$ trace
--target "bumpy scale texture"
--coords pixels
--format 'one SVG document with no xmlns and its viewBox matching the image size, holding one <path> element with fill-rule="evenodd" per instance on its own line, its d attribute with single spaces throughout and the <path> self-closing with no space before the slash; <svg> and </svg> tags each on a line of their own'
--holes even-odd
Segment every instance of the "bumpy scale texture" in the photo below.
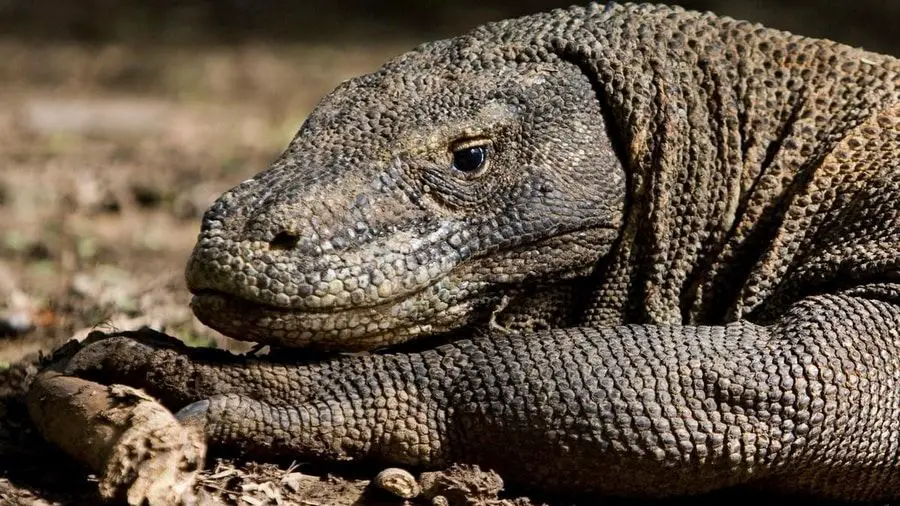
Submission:
<svg viewBox="0 0 900 506">
<path fill-rule="evenodd" d="M 92 344 L 70 362 L 68 373 L 142 386 L 193 422 L 203 424 L 211 440 L 263 457 L 285 454 L 341 460 L 364 459 L 434 468 L 462 461 L 495 470 L 509 483 L 541 490 L 641 496 L 696 493 L 742 483 L 845 499 L 900 498 L 900 63 L 894 58 L 728 19 L 664 6 L 589 5 L 490 24 L 458 38 L 430 43 L 390 61 L 376 73 L 350 80 L 323 99 L 274 166 L 228 192 L 209 210 L 186 273 L 195 311 L 204 322 L 235 337 L 274 345 L 268 358 L 239 357 L 120 336 Z M 348 352 L 402 345 L 401 349 L 323 359 L 289 353 L 284 346 Z M 461 167 L 459 152 L 484 154 L 484 163 Z"/>
</svg>

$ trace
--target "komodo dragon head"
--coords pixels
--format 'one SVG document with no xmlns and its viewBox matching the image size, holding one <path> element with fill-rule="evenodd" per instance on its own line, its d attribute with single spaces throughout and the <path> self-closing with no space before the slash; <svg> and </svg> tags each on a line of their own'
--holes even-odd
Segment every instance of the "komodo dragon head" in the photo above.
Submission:
<svg viewBox="0 0 900 506">
<path fill-rule="evenodd" d="M 552 50 L 488 41 L 470 36 L 429 44 L 390 61 L 376 72 L 344 82 L 317 105 L 282 156 L 266 170 L 222 195 L 203 217 L 202 230 L 186 271 L 194 311 L 203 322 L 237 338 L 287 346 L 339 350 L 372 349 L 493 321 L 523 326 L 565 317 L 574 289 L 609 252 L 621 229 L 625 203 L 626 174 L 612 146 L 596 89 L 578 66 L 554 55 Z"/>
</svg>

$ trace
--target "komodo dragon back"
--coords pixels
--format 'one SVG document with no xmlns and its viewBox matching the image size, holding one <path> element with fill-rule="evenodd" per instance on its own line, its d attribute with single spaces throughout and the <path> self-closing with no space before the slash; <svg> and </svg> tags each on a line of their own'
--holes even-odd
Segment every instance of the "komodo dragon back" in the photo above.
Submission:
<svg viewBox="0 0 900 506">
<path fill-rule="evenodd" d="M 894 58 L 716 16 L 663 6 L 590 4 L 486 25 L 460 37 L 422 45 L 371 74 L 346 81 L 320 102 L 283 155 L 270 168 L 226 193 L 207 212 L 186 274 L 198 318 L 233 337 L 277 345 L 335 350 L 367 350 L 414 343 L 380 352 L 292 364 L 278 348 L 269 358 L 226 358 L 119 337 L 91 344 L 66 371 L 141 384 L 180 411 L 180 417 L 204 427 L 211 441 L 264 457 L 305 455 L 328 460 L 366 460 L 433 468 L 464 461 L 495 469 L 512 485 L 547 492 L 649 496 L 693 494 L 743 483 L 843 499 L 900 498 L 900 301 L 900 62 Z"/>
</svg>

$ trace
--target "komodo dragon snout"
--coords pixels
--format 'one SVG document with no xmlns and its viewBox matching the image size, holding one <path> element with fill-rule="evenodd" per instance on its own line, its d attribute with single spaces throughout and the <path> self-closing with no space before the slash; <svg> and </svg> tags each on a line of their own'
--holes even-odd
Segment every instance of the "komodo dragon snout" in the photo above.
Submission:
<svg viewBox="0 0 900 506">
<path fill-rule="evenodd" d="M 345 82 L 318 104 L 283 155 L 267 170 L 224 194 L 206 213 L 198 243 L 188 264 L 187 278 L 197 316 L 208 325 L 237 338 L 283 345 L 349 350 L 382 347 L 483 322 L 509 297 L 517 297 L 516 312 L 508 321 L 530 321 L 527 287 L 530 281 L 551 280 L 560 286 L 582 279 L 610 249 L 622 226 L 627 179 L 606 126 L 600 95 L 578 66 L 547 54 L 535 56 L 535 48 L 495 45 L 464 38 L 426 47 L 394 59 L 377 72 Z M 570 305 L 561 297 L 557 313 L 543 305 L 533 311 L 543 318 L 563 318 Z M 531 291 L 546 294 L 551 286 Z"/>
</svg>

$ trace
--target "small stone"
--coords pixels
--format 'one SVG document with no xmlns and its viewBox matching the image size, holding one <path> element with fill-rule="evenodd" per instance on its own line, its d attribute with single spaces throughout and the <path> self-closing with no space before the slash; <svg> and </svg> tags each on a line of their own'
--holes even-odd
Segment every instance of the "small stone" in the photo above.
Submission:
<svg viewBox="0 0 900 506">
<path fill-rule="evenodd" d="M 405 499 L 411 499 L 417 497 L 420 493 L 420 488 L 414 476 L 407 471 L 399 468 L 387 468 L 379 473 L 373 481 L 375 486 L 396 496 Z"/>
</svg>

